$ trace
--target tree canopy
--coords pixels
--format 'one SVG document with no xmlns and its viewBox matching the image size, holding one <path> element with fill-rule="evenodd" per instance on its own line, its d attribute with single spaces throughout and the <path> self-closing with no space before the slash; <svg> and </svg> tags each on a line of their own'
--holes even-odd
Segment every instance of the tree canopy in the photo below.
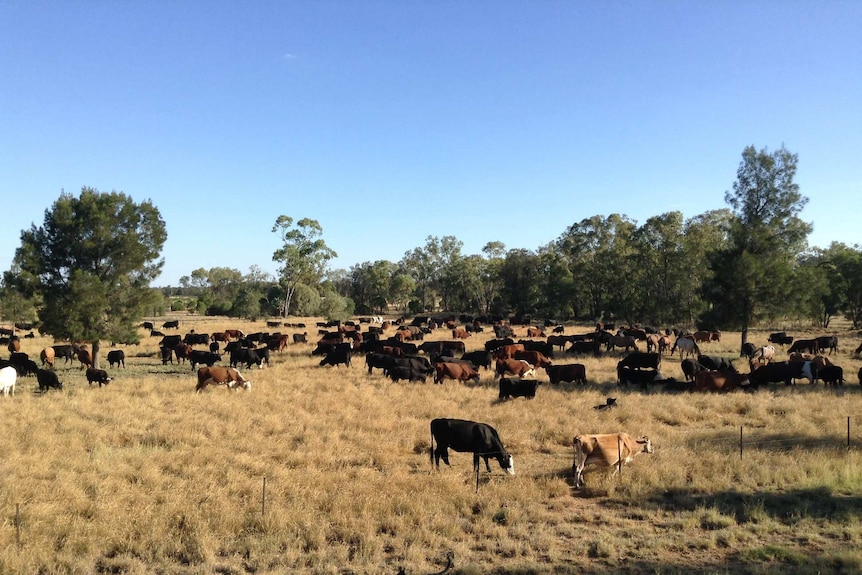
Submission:
<svg viewBox="0 0 862 575">
<path fill-rule="evenodd" d="M 77 197 L 64 192 L 45 214 L 43 225 L 21 232 L 21 245 L 16 251 L 12 270 L 6 273 L 5 282 L 29 297 L 37 296 L 42 300 L 39 310 L 40 330 L 59 339 L 92 341 L 94 360 L 98 357 L 99 340 L 138 342 L 136 326 L 151 293 L 149 284 L 158 274 L 163 264 L 159 257 L 167 236 L 165 225 L 157 208 L 149 201 L 138 203 L 122 192 L 103 193 L 85 186 Z"/>
<path fill-rule="evenodd" d="M 317 220 L 304 218 L 295 223 L 292 217 L 281 215 L 277 219 L 272 229 L 272 233 L 277 233 L 282 242 L 282 246 L 274 251 L 272 260 L 282 263 L 278 270 L 279 280 L 285 295 L 283 313 L 287 318 L 292 297 L 298 284 L 318 285 L 323 277 L 328 261 L 338 256 L 336 252 L 327 246 L 322 237 L 322 228 Z"/>
</svg>

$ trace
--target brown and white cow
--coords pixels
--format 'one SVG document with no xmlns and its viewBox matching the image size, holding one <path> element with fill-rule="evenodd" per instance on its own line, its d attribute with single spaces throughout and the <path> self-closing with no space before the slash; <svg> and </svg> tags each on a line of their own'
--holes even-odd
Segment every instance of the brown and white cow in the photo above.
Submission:
<svg viewBox="0 0 862 575">
<path fill-rule="evenodd" d="M 514 355 L 514 359 L 525 361 L 538 368 L 542 368 L 547 366 L 552 365 L 552 361 L 539 351 L 526 350 L 524 351 L 516 352 Z"/>
<path fill-rule="evenodd" d="M 593 466 L 605 468 L 615 466 L 613 474 L 615 475 L 623 463 L 630 463 L 639 453 L 653 453 L 651 441 L 646 437 L 636 438 L 624 432 L 618 433 L 581 435 L 574 437 L 574 455 L 573 472 L 576 488 L 584 487 L 585 483 L 583 478 L 584 470 L 587 466 Z"/>
<path fill-rule="evenodd" d="M 228 389 L 231 389 L 240 387 L 247 390 L 251 389 L 251 382 L 243 378 L 239 371 L 233 368 L 227 367 L 202 367 L 198 369 L 197 378 L 198 379 L 195 391 L 200 392 L 208 385 L 226 385 Z"/>
<path fill-rule="evenodd" d="M 524 344 L 510 344 L 499 347 L 495 352 L 495 359 L 513 359 L 516 352 L 522 352 L 526 350 Z"/>
<path fill-rule="evenodd" d="M 510 359 L 498 359 L 496 362 L 495 378 L 508 374 L 523 378 L 527 378 L 534 375 L 534 366 L 524 360 Z"/>
</svg>

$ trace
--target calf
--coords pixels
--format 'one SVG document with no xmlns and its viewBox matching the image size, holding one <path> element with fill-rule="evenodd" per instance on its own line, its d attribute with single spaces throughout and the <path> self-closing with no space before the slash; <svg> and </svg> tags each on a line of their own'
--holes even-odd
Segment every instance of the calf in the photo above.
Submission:
<svg viewBox="0 0 862 575">
<path fill-rule="evenodd" d="M 524 397 L 530 399 L 535 398 L 537 387 L 539 383 L 537 380 L 531 380 L 516 378 L 512 378 L 502 377 L 499 382 L 499 400 L 506 400 L 511 397 Z"/>
<path fill-rule="evenodd" d="M 62 390 L 63 384 L 59 380 L 57 375 L 53 370 L 39 369 L 36 374 L 39 390 L 42 394 L 50 388 Z"/>
<path fill-rule="evenodd" d="M 96 369 L 91 367 L 86 369 L 86 376 L 88 383 L 88 385 L 92 385 L 94 382 L 99 384 L 101 388 L 103 384 L 106 385 L 113 379 L 108 376 L 106 371 L 102 369 Z"/>
</svg>

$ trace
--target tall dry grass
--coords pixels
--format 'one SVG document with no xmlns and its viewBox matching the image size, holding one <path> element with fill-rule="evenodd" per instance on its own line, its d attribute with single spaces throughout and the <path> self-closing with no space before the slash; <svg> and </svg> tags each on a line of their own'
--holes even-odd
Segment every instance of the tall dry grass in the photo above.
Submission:
<svg viewBox="0 0 862 575">
<path fill-rule="evenodd" d="M 534 400 L 497 401 L 497 387 L 489 371 L 475 384 L 392 383 L 377 373 L 369 377 L 359 356 L 351 368 L 319 367 L 307 344 L 274 355 L 272 368 L 244 372 L 253 382 L 250 393 L 216 388 L 194 394 L 195 379 L 188 365 L 161 365 L 154 339 L 139 346 L 127 346 L 127 370 L 110 370 L 115 379 L 107 388 L 89 387 L 77 365 L 58 366 L 65 390 L 38 396 L 34 377 L 21 380 L 15 398 L 0 398 L 4 437 L 0 444 L 0 573 L 397 573 L 429 573 L 441 570 L 447 551 L 454 552 L 456 573 L 683 573 L 862 572 L 862 461 L 862 394 L 854 375 L 861 362 L 843 351 L 838 360 L 851 380 L 842 388 L 776 386 L 752 394 L 692 395 L 618 388 L 614 382 L 617 356 L 577 359 L 558 354 L 556 362 L 583 362 L 588 368 L 587 386 L 543 384 Z M 492 423 L 515 458 L 517 475 L 509 478 L 492 460 L 493 474 L 482 472 L 476 493 L 470 454 L 451 453 L 452 467 L 432 472 L 429 456 L 429 420 L 440 416 L 472 419 Z M 588 488 L 573 492 L 570 480 L 574 434 L 621 431 L 651 436 L 656 453 L 640 456 L 617 476 L 598 472 L 587 475 Z M 232 327 L 258 332 L 264 325 L 200 319 L 180 326 L 201 332 Z M 707 351 L 732 357 L 740 335 L 726 334 Z M 34 356 L 50 339 L 24 340 L 25 351 Z M 677 360 L 665 359 L 662 372 L 682 379 Z M 592 409 L 610 395 L 620 406 L 607 412 Z M 850 416 L 854 449 L 846 450 L 846 417 Z M 469 349 L 480 348 L 488 336 L 468 339 Z M 739 453 L 739 427 L 744 432 L 743 457 Z M 433 339 L 448 339 L 442 329 Z"/>
</svg>

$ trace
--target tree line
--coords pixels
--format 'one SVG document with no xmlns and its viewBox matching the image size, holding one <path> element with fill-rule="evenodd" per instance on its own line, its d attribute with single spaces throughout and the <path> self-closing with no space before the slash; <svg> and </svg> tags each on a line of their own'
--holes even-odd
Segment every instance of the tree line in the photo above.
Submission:
<svg viewBox="0 0 862 575">
<path fill-rule="evenodd" d="M 324 241 L 322 228 L 315 219 L 278 216 L 272 228 L 282 244 L 271 256 L 280 265 L 274 278 L 253 265 L 247 274 L 225 267 L 192 270 L 176 287 L 151 288 L 163 265 L 160 255 L 167 233 L 158 209 L 149 201 L 137 203 L 122 192 L 103 193 L 84 187 L 78 197 L 64 192 L 45 214 L 44 224 L 21 232 L 21 244 L 0 285 L 0 315 L 7 321 L 37 321 L 42 332 L 59 339 L 92 341 L 96 357 L 100 340 L 135 342 L 139 318 L 180 309 L 197 313 L 250 318 L 280 315 L 318 315 L 340 320 L 358 314 L 414 314 L 438 311 L 452 311 L 494 317 L 524 317 L 694 326 L 704 329 L 742 330 L 744 342 L 748 328 L 763 322 L 807 321 L 826 329 L 834 317 L 844 315 L 857 329 L 862 321 L 862 247 L 834 243 L 826 248 L 809 248 L 807 238 L 813 226 L 799 217 L 808 200 L 800 192 L 795 180 L 798 157 L 782 147 L 774 152 L 750 146 L 744 149 L 732 190 L 725 193 L 726 207 L 686 219 L 677 210 L 651 217 L 640 225 L 623 214 L 596 215 L 572 224 L 557 239 L 536 249 L 511 248 L 496 240 L 485 244 L 481 254 L 463 254 L 463 242 L 453 236 L 428 236 L 425 245 L 408 250 L 398 262 L 370 260 L 345 269 L 330 270 L 327 265 L 337 254 Z"/>
</svg>

